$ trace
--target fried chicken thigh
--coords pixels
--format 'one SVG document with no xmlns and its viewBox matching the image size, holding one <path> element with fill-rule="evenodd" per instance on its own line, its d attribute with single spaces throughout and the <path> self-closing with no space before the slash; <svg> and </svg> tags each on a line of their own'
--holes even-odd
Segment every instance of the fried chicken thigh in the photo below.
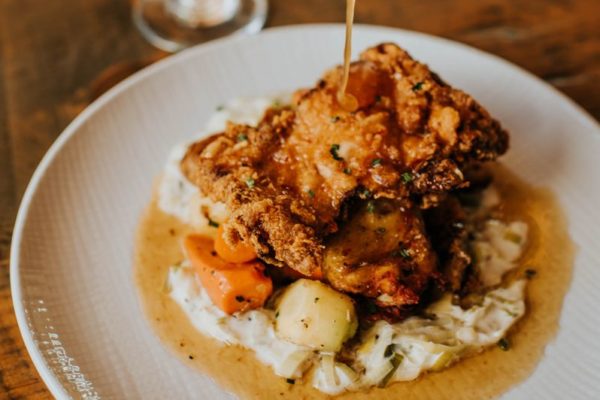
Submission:
<svg viewBox="0 0 600 400">
<path fill-rule="evenodd" d="M 297 92 L 290 107 L 269 109 L 257 127 L 229 124 L 226 131 L 191 145 L 181 165 L 184 174 L 213 200 L 225 202 L 232 214 L 225 226 L 225 239 L 233 244 L 240 240 L 252 243 L 261 258 L 271 265 L 286 265 L 307 276 L 323 276 L 335 289 L 376 299 L 380 306 L 398 306 L 417 303 L 429 280 L 438 275 L 437 258 L 429 242 L 420 209 L 435 206 L 443 200 L 448 191 L 469 185 L 461 171 L 472 163 L 493 160 L 508 149 L 508 135 L 488 113 L 468 95 L 447 85 L 424 65 L 412 59 L 404 50 L 393 44 L 382 44 L 367 50 L 351 66 L 347 92 L 357 100 L 358 109 L 344 110 L 337 97 L 342 78 L 342 69 L 338 67 L 326 73 L 314 88 Z M 382 237 L 366 234 L 363 239 L 352 231 L 361 226 L 367 226 Z M 379 205 L 386 210 L 384 214 L 368 216 L 367 204 Z M 359 247 L 363 242 L 366 249 L 344 252 L 344 241 Z M 378 221 L 382 226 L 372 226 L 368 221 Z M 365 243 L 373 238 L 375 245 Z"/>
</svg>

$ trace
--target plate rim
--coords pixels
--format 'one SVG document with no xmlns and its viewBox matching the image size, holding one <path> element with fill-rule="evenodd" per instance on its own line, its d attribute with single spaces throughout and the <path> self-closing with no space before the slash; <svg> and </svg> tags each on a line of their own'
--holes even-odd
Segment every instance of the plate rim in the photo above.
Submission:
<svg viewBox="0 0 600 400">
<path fill-rule="evenodd" d="M 275 36 L 287 32 L 320 29 L 329 31 L 343 29 L 344 23 L 311 23 L 270 27 L 255 35 L 234 35 L 194 46 L 172 55 L 140 70 L 120 82 L 98 98 L 77 115 L 57 137 L 45 153 L 31 177 L 19 205 L 12 234 L 9 259 L 10 265 L 9 273 L 10 279 L 11 298 L 18 327 L 28 353 L 38 373 L 53 396 L 57 398 L 70 398 L 68 392 L 49 367 L 43 354 L 36 344 L 28 325 L 23 296 L 21 291 L 20 262 L 20 250 L 23 239 L 23 228 L 28 217 L 32 201 L 50 165 L 69 140 L 80 131 L 80 127 L 90 118 L 116 97 L 140 82 L 169 67 L 183 62 L 187 59 L 219 47 L 261 36 Z M 480 57 L 487 58 L 536 85 L 541 90 L 559 99 L 567 111 L 582 122 L 590 126 L 589 136 L 600 140 L 600 124 L 590 113 L 568 96 L 529 71 L 499 56 L 461 42 L 426 33 L 387 26 L 368 24 L 355 24 L 356 31 L 378 31 L 384 33 L 404 35 L 427 41 L 432 41 L 473 53 Z"/>
</svg>

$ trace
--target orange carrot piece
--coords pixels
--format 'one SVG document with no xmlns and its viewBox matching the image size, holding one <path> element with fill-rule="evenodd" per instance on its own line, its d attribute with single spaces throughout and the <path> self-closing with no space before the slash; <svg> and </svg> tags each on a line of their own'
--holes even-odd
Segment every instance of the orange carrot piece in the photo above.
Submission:
<svg viewBox="0 0 600 400">
<path fill-rule="evenodd" d="M 214 246 L 215 250 L 221 258 L 228 262 L 237 263 L 249 262 L 257 258 L 254 248 L 250 245 L 240 241 L 234 247 L 227 244 L 223 238 L 223 225 L 221 224 L 218 229 L 217 235 Z"/>
<path fill-rule="evenodd" d="M 234 263 L 227 262 L 218 256 L 213 249 L 213 240 L 204 236 L 195 234 L 185 236 L 183 245 L 189 259 L 196 271 L 203 287 L 215 305 L 229 315 L 239 311 L 245 311 L 263 306 L 273 290 L 272 280 L 264 274 L 264 267 L 260 262 Z"/>
</svg>

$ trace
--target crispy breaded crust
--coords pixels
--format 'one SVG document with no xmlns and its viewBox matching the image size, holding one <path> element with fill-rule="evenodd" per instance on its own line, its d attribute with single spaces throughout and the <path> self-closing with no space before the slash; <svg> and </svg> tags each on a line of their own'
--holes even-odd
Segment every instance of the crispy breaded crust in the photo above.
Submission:
<svg viewBox="0 0 600 400">
<path fill-rule="evenodd" d="M 213 200 L 225 202 L 233 215 L 225 226 L 225 239 L 232 244 L 240 240 L 251 242 L 261 258 L 274 265 L 286 265 L 310 277 L 322 268 L 325 243 L 336 233 L 346 217 L 345 206 L 351 199 L 384 198 L 401 201 L 409 210 L 415 206 L 434 207 L 444 199 L 448 191 L 468 185 L 462 172 L 470 163 L 492 160 L 508 149 L 508 135 L 488 113 L 468 95 L 447 85 L 425 65 L 414 60 L 403 50 L 394 44 L 381 44 L 362 53 L 359 61 L 352 64 L 347 92 L 356 98 L 359 109 L 347 111 L 338 102 L 337 95 L 341 79 L 341 68 L 336 68 L 326 73 L 314 88 L 297 92 L 292 107 L 269 109 L 257 127 L 229 124 L 225 132 L 191 145 L 181 164 L 184 174 Z M 404 279 L 402 284 L 388 285 L 390 275 L 398 277 L 405 262 L 370 262 L 372 275 L 351 274 L 353 265 L 345 265 L 345 273 L 324 272 L 334 287 L 372 297 L 385 298 L 390 307 L 418 303 L 420 294 L 428 284 L 427 280 L 438 272 L 433 252 L 419 212 L 411 212 L 411 235 L 403 244 L 427 261 L 415 266 L 420 282 Z M 361 276 L 365 279 L 364 286 L 355 280 Z M 420 238 L 410 243 L 410 237 Z"/>
</svg>

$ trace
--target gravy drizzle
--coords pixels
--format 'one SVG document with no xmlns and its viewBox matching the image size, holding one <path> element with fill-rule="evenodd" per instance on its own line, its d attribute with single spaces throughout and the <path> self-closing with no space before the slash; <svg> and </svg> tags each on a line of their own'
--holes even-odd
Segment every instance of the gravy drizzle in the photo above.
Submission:
<svg viewBox="0 0 600 400">
<path fill-rule="evenodd" d="M 343 79 L 337 97 L 339 103 L 344 109 L 350 112 L 355 111 L 358 107 L 357 99 L 353 95 L 346 93 L 349 79 L 352 44 L 352 29 L 354 17 L 355 4 L 356 0 L 346 0 L 346 22 L 345 41 L 344 52 L 343 75 Z"/>
</svg>

